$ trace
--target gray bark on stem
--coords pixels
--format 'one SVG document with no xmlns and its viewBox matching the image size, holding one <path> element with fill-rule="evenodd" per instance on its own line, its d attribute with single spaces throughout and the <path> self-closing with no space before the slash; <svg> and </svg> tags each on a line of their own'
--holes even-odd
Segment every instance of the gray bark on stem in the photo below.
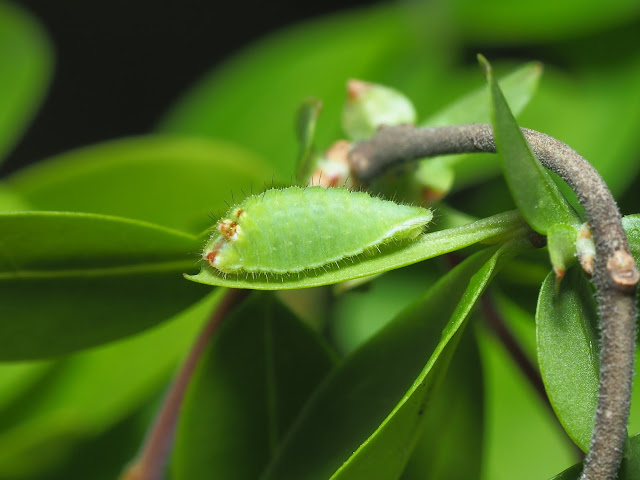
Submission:
<svg viewBox="0 0 640 480">
<path fill-rule="evenodd" d="M 582 157 L 567 145 L 547 135 L 528 129 L 521 129 L 536 156 L 545 167 L 559 175 L 574 191 L 583 207 L 595 241 L 596 251 L 593 279 L 596 288 L 601 325 L 601 369 L 595 425 L 581 480 L 607 480 L 615 478 L 625 447 L 633 374 L 636 329 L 635 325 L 636 311 L 635 293 L 639 277 L 638 269 L 629 249 L 628 242 L 621 221 L 621 217 L 611 193 L 597 171 Z M 430 128 L 419 128 L 404 126 L 381 128 L 375 136 L 354 146 L 348 156 L 352 173 L 358 179 L 366 182 L 393 165 L 437 155 L 464 153 L 496 152 L 492 126 L 487 124 L 464 125 Z"/>
</svg>

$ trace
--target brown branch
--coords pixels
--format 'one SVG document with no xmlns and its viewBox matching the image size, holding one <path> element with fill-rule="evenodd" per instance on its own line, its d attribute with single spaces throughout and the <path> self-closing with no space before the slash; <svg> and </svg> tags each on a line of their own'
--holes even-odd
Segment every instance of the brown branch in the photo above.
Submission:
<svg viewBox="0 0 640 480">
<path fill-rule="evenodd" d="M 635 344 L 635 323 L 636 315 L 635 292 L 639 277 L 638 269 L 630 253 L 627 239 L 622 227 L 620 214 L 611 193 L 595 169 L 581 156 L 565 144 L 549 136 L 532 130 L 522 130 L 533 151 L 544 166 L 559 175 L 574 191 L 583 207 L 596 244 L 596 254 L 593 279 L 597 292 L 601 324 L 601 371 L 595 425 L 581 480 L 606 480 L 615 478 L 622 456 L 627 435 L 626 430 L 630 404 Z M 496 149 L 491 126 L 486 124 L 465 125 L 422 129 L 407 126 L 382 128 L 372 139 L 356 144 L 349 154 L 353 175 L 365 182 L 391 166 L 400 163 L 443 154 L 486 152 L 495 153 Z"/>
<path fill-rule="evenodd" d="M 208 322 L 200 333 L 181 369 L 174 381 L 155 420 L 138 457 L 126 470 L 119 480 L 162 480 L 167 457 L 172 445 L 178 417 L 184 396 L 197 364 L 213 335 L 229 312 L 245 298 L 252 291 L 231 289 L 227 291 Z"/>
</svg>

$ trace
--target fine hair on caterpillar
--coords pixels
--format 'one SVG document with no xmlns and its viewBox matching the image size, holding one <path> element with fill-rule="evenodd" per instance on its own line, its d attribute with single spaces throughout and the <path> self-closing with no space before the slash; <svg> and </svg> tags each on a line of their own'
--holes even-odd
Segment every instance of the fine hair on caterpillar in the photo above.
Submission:
<svg viewBox="0 0 640 480">
<path fill-rule="evenodd" d="M 321 269 L 339 268 L 343 260 L 355 261 L 358 256 L 380 253 L 386 245 L 416 238 L 432 218 L 432 212 L 425 208 L 399 204 L 370 195 L 365 192 L 336 187 L 327 189 L 318 186 L 294 187 L 268 189 L 260 194 L 247 197 L 244 201 L 230 208 L 226 215 L 218 222 L 202 252 L 202 259 L 222 275 L 250 274 L 271 277 L 308 274 Z"/>
</svg>

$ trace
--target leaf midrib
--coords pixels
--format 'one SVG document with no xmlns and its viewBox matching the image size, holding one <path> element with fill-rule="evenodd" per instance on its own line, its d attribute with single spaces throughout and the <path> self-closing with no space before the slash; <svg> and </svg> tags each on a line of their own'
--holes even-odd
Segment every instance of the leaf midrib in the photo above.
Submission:
<svg viewBox="0 0 640 480">
<path fill-rule="evenodd" d="M 179 273 L 195 268 L 193 260 L 173 260 L 169 261 L 140 263 L 110 267 L 63 269 L 41 270 L 20 269 L 9 272 L 0 272 L 0 281 L 5 280 L 21 280 L 44 279 L 67 278 L 87 278 L 111 276 L 121 276 L 151 273 L 169 273 L 174 272 Z"/>
</svg>

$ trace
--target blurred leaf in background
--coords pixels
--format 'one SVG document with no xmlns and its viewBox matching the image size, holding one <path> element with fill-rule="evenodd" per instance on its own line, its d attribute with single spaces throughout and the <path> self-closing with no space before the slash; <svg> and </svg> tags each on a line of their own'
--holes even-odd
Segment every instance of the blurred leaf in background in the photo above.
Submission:
<svg viewBox="0 0 640 480">
<path fill-rule="evenodd" d="M 72 455 L 78 444 L 95 437 L 126 418 L 156 396 L 166 383 L 174 369 L 220 297 L 213 293 L 171 321 L 151 331 L 117 342 L 45 364 L 49 368 L 47 377 L 36 378 L 21 392 L 5 392 L 4 406 L 0 411 L 0 478 L 25 478 L 44 473 Z M 5 372 L 19 365 L 0 364 Z M 33 461 L 34 455 L 39 461 Z"/>
<path fill-rule="evenodd" d="M 53 54 L 48 38 L 39 23 L 25 11 L 7 2 L 1 2 L 0 8 L 0 163 L 14 145 L 30 122 L 43 97 L 51 77 Z"/>
<path fill-rule="evenodd" d="M 202 232 L 213 223 L 212 218 L 221 216 L 235 195 L 241 200 L 244 192 L 261 192 L 272 178 L 273 172 L 260 157 L 245 149 L 227 142 L 193 138 L 170 138 L 163 136 L 148 136 L 111 141 L 65 153 L 18 172 L 7 179 L 7 187 L 35 209 L 99 213 L 134 218 L 197 234 Z"/>
</svg>

